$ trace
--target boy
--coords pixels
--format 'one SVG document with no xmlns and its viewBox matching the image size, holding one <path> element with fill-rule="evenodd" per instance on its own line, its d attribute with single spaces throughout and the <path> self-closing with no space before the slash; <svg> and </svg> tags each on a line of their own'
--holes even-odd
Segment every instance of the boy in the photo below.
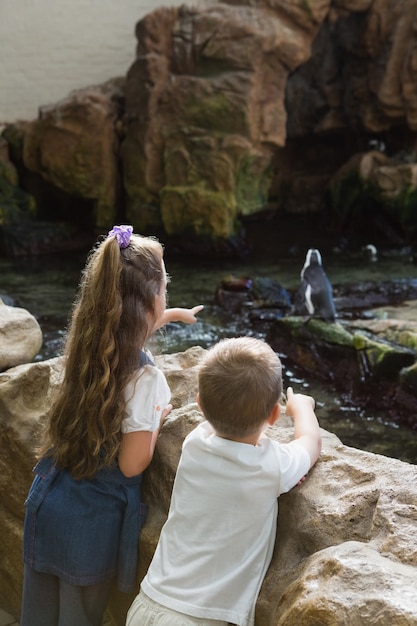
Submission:
<svg viewBox="0 0 417 626">
<path fill-rule="evenodd" d="M 280 411 L 279 401 L 282 391 L 281 363 L 275 352 L 265 343 L 253 338 L 243 337 L 223 340 L 209 350 L 199 372 L 199 391 L 197 401 L 207 421 L 197 426 L 185 439 L 173 489 L 170 511 L 148 572 L 128 613 L 126 626 L 168 625 L 172 626 L 197 625 L 225 626 L 229 623 L 241 626 L 253 626 L 256 600 L 271 559 L 275 540 L 278 507 L 277 498 L 300 482 L 319 457 L 321 449 L 320 429 L 315 415 L 313 398 L 288 390 L 286 413 L 294 417 L 295 439 L 288 444 L 280 444 L 263 435 L 265 429 L 277 421 Z"/>
</svg>

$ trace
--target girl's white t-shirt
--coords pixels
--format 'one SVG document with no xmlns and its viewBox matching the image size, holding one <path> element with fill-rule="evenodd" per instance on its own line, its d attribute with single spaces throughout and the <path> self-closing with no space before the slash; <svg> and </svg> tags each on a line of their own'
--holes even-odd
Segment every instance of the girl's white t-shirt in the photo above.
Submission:
<svg viewBox="0 0 417 626">
<path fill-rule="evenodd" d="M 157 430 L 160 424 L 161 416 L 163 411 L 169 403 L 171 398 L 171 392 L 163 372 L 157 367 L 153 365 L 147 364 L 140 368 L 136 377 L 126 386 L 125 395 L 127 402 L 124 418 L 122 422 L 122 433 L 128 433 L 138 431 L 146 431 L 153 432 Z"/>
<path fill-rule="evenodd" d="M 141 586 L 143 591 L 153 600 L 172 609 L 192 616 L 227 621 L 242 626 L 253 626 L 256 600 L 272 556 L 275 540 L 279 495 L 290 490 L 310 470 L 310 458 L 307 450 L 296 441 L 284 445 L 265 437 L 261 438 L 257 446 L 231 441 L 218 437 L 206 421 L 192 431 L 184 441 L 182 454 L 175 479 L 169 515 L 163 528 L 154 557 Z"/>
</svg>

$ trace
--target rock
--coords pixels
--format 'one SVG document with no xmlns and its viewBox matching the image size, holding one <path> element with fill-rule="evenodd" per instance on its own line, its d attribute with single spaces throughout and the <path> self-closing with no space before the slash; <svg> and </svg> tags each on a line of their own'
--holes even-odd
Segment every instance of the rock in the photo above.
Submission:
<svg viewBox="0 0 417 626">
<path fill-rule="evenodd" d="M 23 221 L 27 222 L 36 215 L 36 203 L 33 197 L 28 194 L 18 187 L 18 178 L 16 169 L 12 164 L 9 158 L 8 144 L 4 138 L 0 136 L 0 254 L 7 255 L 10 249 L 10 235 L 13 235 L 16 224 Z"/>
<path fill-rule="evenodd" d="M 138 55 L 127 76 L 126 97 L 127 128 L 122 150 L 129 219 L 141 230 L 163 226 L 169 236 L 225 239 L 235 237 L 239 231 L 238 216 L 255 213 L 265 208 L 271 180 L 271 159 L 274 146 L 284 146 L 286 114 L 284 104 L 285 81 L 290 71 L 309 57 L 311 41 L 319 20 L 326 14 L 322 2 L 313 1 L 309 11 L 236 5 L 230 7 L 225 3 L 200 8 L 156 9 L 137 24 Z"/>
<path fill-rule="evenodd" d="M 93 239 L 90 234 L 82 232 L 73 224 L 66 222 L 30 220 L 14 214 L 11 223 L 0 224 L 0 254 L 11 257 L 45 254 L 61 253 L 65 251 L 90 247 Z"/>
<path fill-rule="evenodd" d="M 391 221 L 400 232 L 412 234 L 417 232 L 417 219 L 415 213 L 415 206 L 417 195 L 417 163 L 405 163 L 396 158 L 390 158 L 376 150 L 367 153 L 354 155 L 332 178 L 329 186 L 334 224 L 338 224 L 339 228 L 349 229 L 353 225 L 358 230 L 358 222 L 365 223 L 365 220 L 381 220 L 381 216 L 385 216 L 386 222 Z M 382 222 L 382 230 L 390 231 Z M 378 206 L 378 211 L 372 208 Z"/>
<path fill-rule="evenodd" d="M 276 351 L 285 353 L 288 358 L 304 370 L 319 379 L 331 382 L 334 387 L 347 393 L 358 403 L 369 403 L 376 407 L 381 406 L 387 409 L 394 421 L 404 423 L 416 429 L 415 410 L 415 398 L 412 385 L 405 388 L 400 382 L 400 372 L 416 362 L 416 351 L 411 347 L 405 347 L 384 337 L 377 337 L 367 330 L 350 327 L 348 322 L 330 324 L 318 319 L 291 316 L 276 319 L 271 325 L 266 339 Z"/>
<path fill-rule="evenodd" d="M 254 277 L 227 275 L 221 281 L 216 289 L 215 298 L 216 303 L 229 312 L 240 313 L 244 314 L 247 309 L 249 312 L 249 317 L 251 321 L 268 318 L 268 310 L 272 310 L 271 314 L 274 318 L 289 311 L 291 307 L 291 302 L 289 292 L 276 280 L 265 277 Z"/>
<path fill-rule="evenodd" d="M 118 124 L 123 96 L 123 79 L 114 79 L 102 85 L 74 91 L 66 98 L 53 105 L 41 107 L 37 121 L 18 125 L 4 132 L 7 138 L 14 136 L 14 159 L 19 160 L 31 177 L 26 174 L 26 186 L 33 188 L 39 204 L 48 205 L 50 194 L 55 194 L 58 201 L 55 210 L 58 214 L 70 199 L 69 215 L 75 223 L 74 206 L 82 199 L 86 202 L 78 210 L 78 223 L 101 230 L 113 225 L 120 192 L 119 169 L 117 160 L 118 150 Z M 88 205 L 89 215 L 83 215 L 83 211 Z"/>
<path fill-rule="evenodd" d="M 137 24 L 138 56 L 127 76 L 127 127 L 123 155 L 129 218 L 142 229 L 164 228 L 169 236 L 222 239 L 235 236 L 241 218 L 262 212 L 272 195 L 277 207 L 293 213 L 319 212 L 330 197 L 330 210 L 337 213 L 334 224 L 342 230 L 345 218 L 354 211 L 350 225 L 357 233 L 365 223 L 375 225 L 379 236 L 396 242 L 415 235 L 416 169 L 414 154 L 416 123 L 415 43 L 411 25 L 417 0 L 402 6 L 392 0 L 372 3 L 368 0 L 314 1 L 305 4 L 236 2 L 232 0 L 201 8 L 159 9 Z M 355 186 L 350 177 L 343 186 L 333 181 L 329 197 L 326 190 L 338 168 L 352 157 L 358 167 Z M 408 161 L 382 154 L 386 144 L 391 155 L 399 147 L 406 148 Z M 376 134 L 386 132 L 384 137 L 373 142 L 381 150 L 364 152 Z M 395 129 L 404 128 L 400 140 Z M 383 212 L 378 204 L 382 197 Z"/>
<path fill-rule="evenodd" d="M 410 306 L 412 315 L 414 309 L 412 303 L 417 297 L 417 279 L 397 279 L 392 281 L 365 281 L 358 284 L 350 285 L 342 285 L 337 287 L 337 297 L 335 297 L 335 303 L 338 311 L 343 311 L 342 315 L 348 311 L 359 310 L 369 310 L 373 317 L 388 317 L 397 319 L 401 305 L 402 316 L 409 320 L 416 319 L 406 314 L 405 308 Z M 403 304 L 410 300 L 410 305 Z"/>
<path fill-rule="evenodd" d="M 417 397 L 417 363 L 415 363 L 408 367 L 401 370 L 400 375 L 400 384 L 402 389 L 409 392 L 414 396 Z"/>
<path fill-rule="evenodd" d="M 43 339 L 42 332 L 37 320 L 30 313 L 24 309 L 6 305 L 0 299 L 0 372 L 20 364 L 32 361 L 41 348 Z"/>
<path fill-rule="evenodd" d="M 285 626 L 302 623 L 351 625 L 376 624 L 383 626 L 404 623 L 414 626 L 417 622 L 417 549 L 415 544 L 417 487 L 415 466 L 344 446 L 337 437 L 322 430 L 323 448 L 321 457 L 302 485 L 281 496 L 276 549 L 257 603 L 256 626 Z M 0 547 L 0 604 L 18 620 L 22 579 L 21 547 L 24 510 L 23 503 L 32 479 L 31 469 L 35 460 L 35 447 L 62 377 L 63 357 L 40 363 L 23 365 L 0 374 L 0 533 L 4 540 Z M 172 487 L 184 437 L 203 418 L 194 400 L 197 390 L 198 365 L 205 350 L 194 348 L 181 354 L 156 356 L 157 364 L 165 371 L 173 391 L 174 409 L 167 419 L 159 436 L 154 458 L 145 475 L 143 486 L 144 499 L 150 504 L 149 515 L 140 537 L 138 586 L 147 569 L 168 511 Z M 109 608 L 114 624 L 124 626 L 126 612 L 134 596 L 115 592 Z M 293 421 L 283 413 L 276 426 L 267 430 L 270 436 L 282 442 L 290 441 L 293 436 Z"/>
<path fill-rule="evenodd" d="M 389 309 L 391 310 L 390 317 L 383 319 L 364 319 L 352 320 L 349 325 L 353 328 L 367 330 L 377 337 L 396 343 L 399 345 L 417 352 L 417 322 L 415 317 L 411 320 L 395 318 L 400 313 L 398 307 L 383 307 L 382 312 L 387 315 Z M 410 309 L 406 314 L 413 312 L 416 316 L 417 306 L 417 301 L 412 302 L 407 302 L 403 303 L 401 309 L 405 316 L 404 309 Z M 374 308 L 373 313 L 378 313 Z"/>
<path fill-rule="evenodd" d="M 62 358 L 33 364 L 20 365 L 0 374 L 0 448 L 3 452 L 0 456 L 0 533 L 3 539 L 0 545 L 0 606 L 15 616 L 15 620 L 19 619 L 23 573 L 22 550 L 22 538 L 24 511 L 24 503 L 33 477 L 31 470 L 35 463 L 36 446 L 39 441 L 42 425 L 47 416 L 54 396 L 62 379 Z"/>
<path fill-rule="evenodd" d="M 8 125 L 3 134 L 11 146 L 20 186 L 37 200 L 37 218 L 69 220 L 84 228 L 103 231 L 121 215 L 143 234 L 161 234 L 181 251 L 201 256 L 212 254 L 233 257 L 246 251 L 244 226 L 255 216 L 261 221 L 269 213 L 320 215 L 324 228 L 361 238 L 371 230 L 380 241 L 400 246 L 416 239 L 417 167 L 415 154 L 417 142 L 417 55 L 413 22 L 417 0 L 305 0 L 301 2 L 229 0 L 188 6 L 158 8 L 136 24 L 137 57 L 126 75 L 126 107 L 124 78 L 76 91 L 54 105 L 41 108 L 38 121 Z M 13 189 L 13 204 L 31 200 Z"/>
<path fill-rule="evenodd" d="M 347 541 L 347 542 L 318 552 L 308 560 L 297 579 L 285 592 L 277 611 L 277 620 L 273 622 L 277 626 L 298 626 L 302 624 L 330 624 L 334 626 L 344 626 L 404 624 L 416 624 L 415 579 L 415 568 L 390 561 L 361 542 Z M 364 596 L 364 576 L 373 583 L 366 586 L 366 600 Z"/>
<path fill-rule="evenodd" d="M 316 588 L 320 594 L 323 586 L 324 601 L 316 606 L 315 621 L 306 619 L 304 623 L 356 625 L 369 623 L 360 619 L 360 611 L 365 610 L 369 596 L 383 598 L 388 581 L 398 581 L 400 569 L 402 582 L 411 583 L 411 591 L 416 585 L 415 571 L 417 564 L 417 554 L 414 547 L 409 553 L 406 546 L 415 529 L 416 499 L 410 493 L 399 472 L 405 471 L 406 480 L 416 480 L 416 467 L 395 460 L 345 447 L 326 437 L 324 441 L 321 458 L 301 488 L 280 497 L 280 508 L 276 550 L 262 589 L 257 616 L 257 626 L 269 624 L 286 624 L 285 619 L 290 604 L 296 615 L 306 596 L 306 601 L 312 611 L 308 596 L 313 593 L 311 575 L 317 563 L 323 563 L 323 567 L 317 567 Z M 379 611 L 377 624 L 389 626 L 401 622 L 390 613 L 397 604 L 400 614 L 406 605 L 413 607 L 414 616 L 411 624 L 417 623 L 415 602 L 417 596 L 413 593 L 408 594 L 406 604 L 393 597 L 393 606 L 387 615 Z M 333 608 L 344 602 L 352 594 L 352 618 L 350 611 L 343 616 L 344 620 L 333 622 Z M 363 564 L 360 584 L 358 578 L 358 545 L 351 542 L 361 542 L 364 548 L 363 559 L 370 558 L 369 569 Z M 373 577 L 371 590 L 369 571 L 380 571 L 378 579 L 382 585 L 377 593 Z M 401 581 L 392 593 L 401 595 Z M 334 575 L 335 585 L 331 592 L 329 580 Z M 356 572 L 356 576 L 349 574 L 349 562 Z M 298 586 L 297 598 L 290 592 Z M 363 594 L 361 602 L 358 596 L 359 588 Z M 340 552 L 340 560 L 331 557 Z M 385 601 L 390 605 L 390 599 L 386 596 Z M 340 593 L 346 598 L 343 602 Z M 348 551 L 352 560 L 347 557 Z"/>
</svg>

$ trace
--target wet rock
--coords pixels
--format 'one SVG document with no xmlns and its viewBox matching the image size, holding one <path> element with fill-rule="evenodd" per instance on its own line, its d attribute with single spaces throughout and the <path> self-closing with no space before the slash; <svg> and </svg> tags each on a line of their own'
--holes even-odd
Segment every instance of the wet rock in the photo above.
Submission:
<svg viewBox="0 0 417 626">
<path fill-rule="evenodd" d="M 402 369 L 400 373 L 400 384 L 402 389 L 412 394 L 417 399 L 417 363 L 415 363 L 409 367 Z"/>
<path fill-rule="evenodd" d="M 303 370 L 322 380 L 328 380 L 338 389 L 350 394 L 357 403 L 368 403 L 376 407 L 383 406 L 388 409 L 394 420 L 416 428 L 415 411 L 410 414 L 410 407 L 415 401 L 414 393 L 409 385 L 406 393 L 400 393 L 400 372 L 414 364 L 416 360 L 416 352 L 413 348 L 404 347 L 385 338 L 377 337 L 368 331 L 352 328 L 346 323 L 327 323 L 319 319 L 290 316 L 274 320 L 271 325 L 266 339 L 276 351 L 283 353 Z"/>
<path fill-rule="evenodd" d="M 73 250 L 91 246 L 93 235 L 81 231 L 72 223 L 52 222 L 29 220 L 14 214 L 11 223 L 0 224 L 0 255 L 9 257 L 28 256 L 61 252 L 65 250 Z"/>
<path fill-rule="evenodd" d="M 250 292 L 252 287 L 253 282 L 250 278 L 242 276 L 236 276 L 230 275 L 224 277 L 216 290 L 215 297 L 216 303 L 226 310 L 232 312 L 241 312 L 245 305 L 247 305 L 251 300 Z"/>
<path fill-rule="evenodd" d="M 392 307 L 389 318 L 383 319 L 359 319 L 348 322 L 352 328 L 368 330 L 375 336 L 395 343 L 408 349 L 414 350 L 417 354 L 417 321 L 413 320 L 408 320 L 398 319 L 395 315 L 401 315 L 401 311 L 409 307 L 409 313 L 414 311 L 417 316 L 417 301 L 412 302 L 406 302 L 402 304 L 401 309 L 398 307 Z M 388 314 L 386 306 L 383 310 L 384 315 Z M 376 310 L 372 310 L 374 314 L 378 314 Z"/>
<path fill-rule="evenodd" d="M 359 284 L 346 284 L 335 288 L 335 304 L 338 311 L 344 315 L 348 312 L 370 309 L 375 310 L 375 315 L 383 315 L 382 308 L 378 314 L 378 307 L 385 307 L 386 317 L 396 317 L 394 307 L 403 303 L 417 298 L 417 279 L 398 279 L 394 281 L 365 281 Z"/>
<path fill-rule="evenodd" d="M 280 316 L 289 311 L 291 307 L 291 301 L 289 292 L 277 281 L 266 277 L 251 277 L 229 275 L 224 277 L 216 290 L 215 301 L 223 308 L 228 311 L 238 313 L 248 314 L 251 321 L 267 318 L 275 319 L 275 317 Z"/>
<path fill-rule="evenodd" d="M 6 305 L 0 299 L 0 372 L 20 364 L 32 361 L 41 348 L 43 338 L 41 329 L 36 319 L 29 312 L 24 309 Z"/>
</svg>

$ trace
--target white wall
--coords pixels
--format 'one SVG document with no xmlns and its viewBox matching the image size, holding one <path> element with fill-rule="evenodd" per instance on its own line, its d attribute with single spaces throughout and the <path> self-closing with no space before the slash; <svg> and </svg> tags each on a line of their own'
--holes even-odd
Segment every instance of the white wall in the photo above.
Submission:
<svg viewBox="0 0 417 626">
<path fill-rule="evenodd" d="M 125 75 L 135 57 L 136 41 L 134 31 L 137 20 L 160 6 L 173 6 L 187 3 L 193 6 L 207 4 L 207 0 L 104 0 L 0 0 L 0 125 L 20 119 L 34 120 L 38 114 L 38 107 L 56 102 L 67 95 L 71 90 L 101 83 L 112 77 Z"/>
</svg>

